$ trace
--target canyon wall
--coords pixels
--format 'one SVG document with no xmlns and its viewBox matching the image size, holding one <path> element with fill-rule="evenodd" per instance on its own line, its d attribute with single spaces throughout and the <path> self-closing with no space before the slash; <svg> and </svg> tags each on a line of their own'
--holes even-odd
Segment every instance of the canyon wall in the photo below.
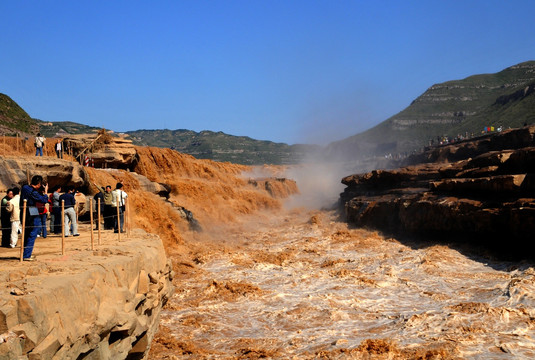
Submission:
<svg viewBox="0 0 535 360">
<path fill-rule="evenodd" d="M 348 176 L 341 180 L 347 187 L 341 195 L 341 199 L 347 219 L 350 223 L 403 234 L 423 234 L 437 237 L 499 244 L 513 252 L 522 253 L 531 240 L 535 229 L 535 127 L 526 127 L 475 140 L 433 148 L 422 154 L 408 159 L 413 165 L 391 170 L 376 170 L 369 173 Z M 507 239 L 507 246 L 503 246 L 503 239 Z"/>
<path fill-rule="evenodd" d="M 190 249 L 184 243 L 185 236 L 193 242 L 218 236 L 221 226 L 259 211 L 281 209 L 282 199 L 298 192 L 295 181 L 268 176 L 278 174 L 279 168 L 267 168 L 262 171 L 262 178 L 243 176 L 244 172 L 253 172 L 251 167 L 198 159 L 167 149 L 135 147 L 137 162 L 127 169 L 98 169 L 81 166 L 70 157 L 64 160 L 51 157 L 35 157 L 28 154 L 28 147 L 18 149 L 15 143 L 0 159 L 0 189 L 20 185 L 36 174 L 44 176 L 51 186 L 73 184 L 90 198 L 101 187 L 122 182 L 127 193 L 134 226 L 134 235 L 121 243 L 107 244 L 92 251 L 80 247 L 64 256 L 49 255 L 41 246 L 49 241 L 38 241 L 34 252 L 38 252 L 38 261 L 20 263 L 4 251 L 0 255 L 3 260 L 0 284 L 5 290 L 0 296 L 0 359 L 146 359 L 153 334 L 157 329 L 160 310 L 172 294 L 172 270 L 188 264 L 182 260 Z M 188 218 L 192 213 L 204 231 L 191 227 Z M 166 255 L 173 261 L 167 262 Z"/>
</svg>

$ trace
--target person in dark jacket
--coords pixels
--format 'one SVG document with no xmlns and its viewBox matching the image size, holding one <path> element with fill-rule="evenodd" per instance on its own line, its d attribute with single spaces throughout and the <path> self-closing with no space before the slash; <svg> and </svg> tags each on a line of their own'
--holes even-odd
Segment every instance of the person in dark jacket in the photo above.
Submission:
<svg viewBox="0 0 535 360">
<path fill-rule="evenodd" d="M 104 188 L 102 187 L 103 188 L 99 188 L 99 192 L 94 195 L 94 202 L 95 208 L 94 215 L 97 220 L 97 224 L 95 226 L 95 230 L 97 230 L 99 226 L 100 220 L 104 213 L 104 205 L 105 207 L 104 198 Z M 98 210 L 99 204 L 99 199 L 100 201 L 100 218 L 98 217 L 99 213 L 99 208 Z"/>
<path fill-rule="evenodd" d="M 47 222 L 48 214 L 47 216 L 48 210 L 46 206 L 46 205 L 49 201 L 49 200 L 46 202 L 39 202 L 41 201 L 36 202 L 36 205 L 39 211 L 39 215 L 41 219 L 41 229 L 38 234 L 38 236 L 40 236 L 44 238 L 47 238 Z M 42 186 L 39 192 L 43 195 L 47 195 L 47 199 L 48 198 L 48 194 L 44 193 L 44 190 Z"/>
<path fill-rule="evenodd" d="M 20 204 L 22 211 L 24 204 L 24 200 L 27 200 L 25 230 L 23 260 L 28 261 L 32 261 L 36 259 L 32 254 L 35 240 L 41 228 L 41 219 L 36 204 L 38 202 L 45 202 L 49 199 L 46 194 L 48 191 L 48 184 L 43 185 L 43 178 L 39 175 L 33 176 L 29 185 L 22 186 Z M 43 188 L 44 196 L 40 193 L 42 186 Z"/>
<path fill-rule="evenodd" d="M 62 189 L 60 185 L 58 185 L 53 188 L 51 196 L 52 200 L 53 230 L 51 225 L 51 230 L 56 234 L 61 234 L 61 205 L 60 198 Z"/>
<path fill-rule="evenodd" d="M 103 194 L 104 204 L 104 229 L 109 230 L 113 229 L 114 227 L 114 213 L 112 205 L 112 187 L 109 185 L 107 185 Z"/>
<path fill-rule="evenodd" d="M 64 218 L 65 236 L 68 237 L 70 232 L 72 226 L 72 236 L 79 236 L 77 225 L 75 206 L 76 202 L 74 195 L 75 190 L 73 186 L 68 186 L 66 193 L 60 196 L 60 203 L 62 199 L 64 202 Z"/>
</svg>

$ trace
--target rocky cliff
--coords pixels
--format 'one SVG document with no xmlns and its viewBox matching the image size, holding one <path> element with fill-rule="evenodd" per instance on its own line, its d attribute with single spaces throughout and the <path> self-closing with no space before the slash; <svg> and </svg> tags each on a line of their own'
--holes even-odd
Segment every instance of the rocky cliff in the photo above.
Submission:
<svg viewBox="0 0 535 360">
<path fill-rule="evenodd" d="M 106 244 L 93 252 L 80 245 L 66 256 L 55 256 L 43 246 L 49 243 L 49 239 L 40 239 L 35 247 L 39 261 L 20 263 L 4 249 L 0 254 L 2 265 L 0 284 L 4 289 L 0 296 L 0 359 L 139 359 L 146 358 L 153 334 L 157 327 L 158 315 L 170 294 L 171 266 L 166 262 L 165 253 L 173 260 L 172 269 L 182 269 L 191 265 L 191 244 L 185 245 L 186 234 L 193 244 L 220 236 L 222 225 L 261 210 L 278 209 L 282 208 L 281 199 L 297 192 L 296 182 L 288 179 L 269 177 L 269 173 L 275 174 L 278 169 L 264 169 L 261 180 L 242 173 L 252 173 L 251 167 L 199 159 L 168 149 L 133 147 L 137 161 L 130 163 L 126 169 L 82 167 L 70 156 L 63 160 L 45 156 L 41 157 L 29 156 L 29 146 L 16 147 L 14 142 L 0 158 L 0 190 L 25 183 L 28 178 L 36 174 L 43 175 L 50 184 L 73 184 L 88 195 L 94 194 L 98 187 L 122 182 L 130 203 L 135 236 L 118 244 Z M 198 219 L 202 232 L 190 226 L 189 218 L 192 214 Z"/>
<path fill-rule="evenodd" d="M 0 294 L 0 359 L 145 359 L 148 352 L 152 338 L 158 328 L 160 311 L 172 293 L 172 272 L 161 241 L 157 236 L 151 236 L 142 232 L 137 232 L 131 238 L 118 244 L 107 243 L 95 251 L 79 249 L 64 256 L 55 255 L 51 252 L 41 255 L 38 262 L 10 263 L 8 268 L 0 274 L 0 284 L 4 290 Z"/>
<path fill-rule="evenodd" d="M 341 180 L 348 188 L 340 195 L 348 221 L 359 226 L 366 226 L 401 233 L 423 234 L 450 238 L 462 238 L 471 241 L 500 241 L 503 245 L 503 239 L 520 246 L 520 251 L 530 242 L 535 231 L 535 127 L 526 127 L 475 140 L 433 148 L 420 155 L 408 159 L 413 165 L 391 170 L 376 170 L 369 173 L 347 176 Z"/>
</svg>

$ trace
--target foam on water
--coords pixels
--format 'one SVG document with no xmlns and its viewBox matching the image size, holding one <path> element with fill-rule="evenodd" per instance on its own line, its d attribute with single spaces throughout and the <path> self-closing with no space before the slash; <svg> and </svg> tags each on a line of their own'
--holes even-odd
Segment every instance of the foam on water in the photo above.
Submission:
<svg viewBox="0 0 535 360">
<path fill-rule="evenodd" d="M 246 243 L 232 251 L 205 250 L 210 255 L 189 278 L 180 280 L 179 287 L 163 317 L 163 323 L 175 338 L 191 343 L 197 351 L 183 357 L 237 358 L 252 351 L 275 358 L 326 356 L 336 358 L 350 353 L 355 357 L 367 351 L 362 345 L 366 339 L 382 339 L 393 345 L 381 355 L 409 358 L 417 351 L 441 351 L 443 358 L 504 359 L 535 358 L 535 272 L 530 264 L 516 264 L 478 259 L 444 245 L 420 246 L 383 238 L 374 232 L 347 229 L 345 224 L 332 221 L 331 214 L 322 214 L 324 221 L 311 225 L 297 213 L 256 226 L 256 230 L 235 237 L 235 244 Z"/>
</svg>

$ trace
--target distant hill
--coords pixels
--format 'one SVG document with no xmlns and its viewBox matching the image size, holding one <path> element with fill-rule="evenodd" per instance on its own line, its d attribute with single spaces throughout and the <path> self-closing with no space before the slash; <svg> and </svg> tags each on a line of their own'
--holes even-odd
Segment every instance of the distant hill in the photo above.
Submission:
<svg viewBox="0 0 535 360">
<path fill-rule="evenodd" d="M 17 134 L 24 136 L 31 134 L 35 134 L 39 128 L 37 121 L 33 119 L 14 101 L 7 95 L 0 93 L 0 134 L 13 136 Z"/>
<path fill-rule="evenodd" d="M 52 137 L 56 136 L 56 134 L 60 136 L 64 134 L 87 134 L 97 132 L 102 128 L 94 127 L 74 122 L 64 121 L 66 122 L 46 122 L 41 120 L 37 120 L 39 127 L 41 133 L 46 137 Z"/>
<path fill-rule="evenodd" d="M 437 136 L 450 136 L 480 134 L 485 127 L 495 127 L 513 128 L 535 122 L 535 60 L 513 66 L 494 74 L 474 75 L 462 80 L 456 80 L 434 85 L 411 103 L 407 108 L 376 126 L 366 131 L 342 140 L 327 145 L 327 153 L 333 156 L 345 155 L 349 158 L 357 154 L 372 155 L 410 151 L 428 144 L 431 139 L 436 140 Z"/>
<path fill-rule="evenodd" d="M 251 165 L 266 164 L 294 164 L 306 159 L 309 154 L 323 153 L 327 159 L 347 160 L 413 151 L 427 145 L 432 140 L 436 143 L 437 137 L 455 137 L 459 135 L 479 135 L 485 127 L 515 128 L 527 123 L 535 123 L 535 61 L 529 61 L 508 68 L 497 73 L 477 75 L 433 85 L 405 109 L 369 130 L 330 144 L 325 148 L 315 145 L 293 145 L 257 140 L 248 137 L 228 135 L 222 132 L 181 130 L 140 130 L 127 132 L 135 144 L 170 148 L 200 158 Z M 7 95 L 0 94 L 0 134 L 32 136 L 40 130 L 47 138 L 61 133 L 73 134 L 93 133 L 99 128 L 72 122 L 49 122 L 33 119 Z"/>
<path fill-rule="evenodd" d="M 73 122 L 48 122 L 33 118 L 14 101 L 7 95 L 0 93 L 0 135 L 14 136 L 18 134 L 23 137 L 34 137 L 39 131 L 46 137 L 54 137 L 57 133 L 76 134 L 80 134 L 97 132 L 100 128 L 85 125 Z"/>
<path fill-rule="evenodd" d="M 180 152 L 192 155 L 198 158 L 219 161 L 226 161 L 239 164 L 253 165 L 270 164 L 295 164 L 305 159 L 309 153 L 319 150 L 320 146 L 312 145 L 293 145 L 257 140 L 248 137 L 231 135 L 221 132 L 203 131 L 199 133 L 189 130 L 136 130 L 127 133 L 136 145 L 172 148 Z M 88 134 L 96 132 L 101 129 L 74 122 L 49 122 L 32 118 L 14 101 L 8 96 L 0 93 L 0 135 L 32 137 L 40 131 L 45 137 L 50 138 L 57 135 L 61 136 L 79 134 Z"/>
<path fill-rule="evenodd" d="M 127 132 L 134 144 L 172 148 L 180 152 L 192 155 L 201 159 L 209 159 L 217 161 L 226 161 L 239 164 L 251 165 L 270 164 L 295 164 L 305 159 L 307 154 L 319 150 L 320 146 L 312 145 L 290 145 L 283 143 L 277 143 L 269 141 L 256 140 L 249 137 L 228 135 L 222 132 L 203 131 L 199 132 L 184 129 L 172 130 L 140 130 Z"/>
</svg>

